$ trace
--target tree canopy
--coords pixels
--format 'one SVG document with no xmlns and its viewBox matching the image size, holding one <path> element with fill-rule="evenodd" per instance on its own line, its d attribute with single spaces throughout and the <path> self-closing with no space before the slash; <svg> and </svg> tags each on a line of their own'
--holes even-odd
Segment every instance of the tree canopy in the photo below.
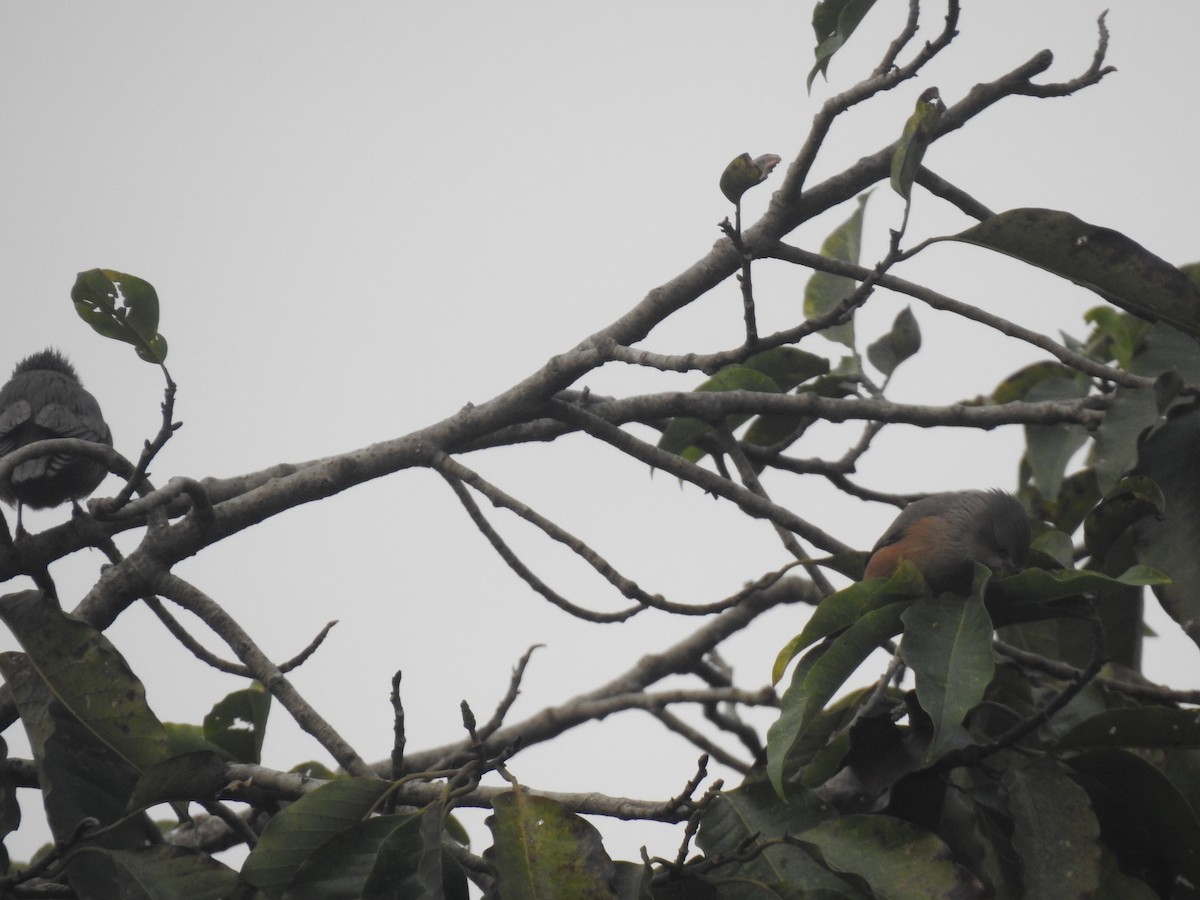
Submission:
<svg viewBox="0 0 1200 900">
<path fill-rule="evenodd" d="M 1196 643 L 1200 350 L 1200 264 L 1174 264 L 1089 210 L 1006 204 L 983 172 L 968 181 L 945 173 L 955 134 L 984 127 L 999 102 L 1074 103 L 1112 79 L 1107 19 L 1098 19 L 1093 56 L 1064 77 L 1042 50 L 960 92 L 936 84 L 939 63 L 959 46 L 960 6 L 913 3 L 854 84 L 835 83 L 795 146 L 739 154 L 701 187 L 729 204 L 708 249 L 611 321 L 491 395 L 410 430 L 396 430 L 387 409 L 367 409 L 363 442 L 334 441 L 330 454 L 217 477 L 199 472 L 157 479 L 158 464 L 180 436 L 171 295 L 149 273 L 97 267 L 79 272 L 69 298 L 82 320 L 163 375 L 160 426 L 138 450 L 63 437 L 0 458 L 0 481 L 37 454 L 72 453 L 102 461 L 124 485 L 89 502 L 88 514 L 25 536 L 0 531 L 0 571 L 35 585 L 0 596 L 0 616 L 21 650 L 0 655 L 5 724 L 25 731 L 31 758 L 10 757 L 2 773 L 0 819 L 8 834 L 38 805 L 55 842 L 0 880 L 4 895 L 282 897 L 843 897 L 1189 897 L 1197 892 L 1200 815 L 1195 692 L 1152 683 L 1141 674 L 1144 591 L 1148 586 L 1182 635 Z M 305 647 L 282 652 L 188 566 L 267 532 L 277 518 L 309 506 L 330 510 L 350 488 L 381 490 L 385 477 L 413 471 L 438 476 L 482 539 L 459 550 L 464 569 L 486 552 L 503 563 L 509 582 L 574 621 L 581 660 L 595 629 L 631 629 L 644 620 L 672 622 L 673 640 L 635 649 L 589 677 L 585 691 L 529 712 L 518 706 L 540 651 L 530 646 L 489 709 L 463 701 L 459 738 L 433 742 L 405 711 L 416 664 L 397 661 L 387 713 L 372 725 L 391 734 L 391 753 L 374 759 L 308 691 L 310 673 L 346 692 L 376 691 L 348 670 L 321 670 L 328 625 Z M 843 540 L 819 498 L 833 494 L 898 510 L 921 492 L 863 476 L 869 457 L 889 456 L 888 436 L 909 425 L 927 434 L 1020 427 L 1024 445 L 1011 485 L 1034 525 L 1033 555 L 1026 570 L 1004 578 L 979 565 L 967 595 L 933 594 L 911 564 L 887 578 L 862 579 L 867 554 Z M 703 500 L 760 523 L 782 559 L 734 573 L 741 587 L 704 596 L 660 593 L 624 568 L 622 548 L 601 548 L 569 505 L 530 503 L 489 473 L 489 459 L 564 446 L 563 479 L 603 493 L 615 479 L 640 479 L 651 502 L 626 512 L 629 545 L 677 541 L 656 519 L 654 504 Z M 640 713 L 700 758 L 648 800 L 599 788 L 614 772 L 567 792 L 544 782 L 544 760 L 574 735 L 604 745 L 623 712 Z M 1089 291 L 1094 302 L 1073 333 L 1059 334 L 946 291 L 920 265 L 934 254 L 999 256 L 1044 275 L 1043 292 Z M 964 393 L 962 374 L 948 369 L 925 397 L 898 396 L 892 378 L 930 353 L 917 310 L 936 310 L 1033 355 L 983 395 Z M 179 670 L 191 656 L 239 681 L 193 723 L 164 722 L 167 691 L 132 666 L 119 623 L 144 608 L 163 623 Z M 811 91 L 867 38 L 873 2 L 824 0 L 814 7 Z M 905 89 L 914 103 L 881 144 L 828 154 L 840 122 Z M 734 307 L 716 347 L 662 339 L 689 310 L 714 298 Z M 451 621 L 423 642 L 465 665 L 490 636 L 479 620 Z M 672 842 L 635 859 L 611 852 L 611 831 L 636 822 L 673 823 Z M 324 759 L 267 760 L 263 740 L 284 716 L 319 744 Z M 729 666 L 724 653 L 749 627 L 766 623 L 775 639 L 753 672 Z M 59 561 L 92 547 L 108 559 L 77 597 L 57 579 Z M 358 573 L 337 559 L 345 590 L 322 606 L 350 618 Z M 895 309 L 889 329 L 864 339 L 862 316 L 882 302 Z M 593 389 L 591 379 L 618 368 L 637 373 L 635 389 Z M 265 540 L 253 550 L 262 567 L 287 566 L 286 550 Z M 548 547 L 575 559 L 571 577 L 546 577 Z M 296 310 L 347 329 L 333 301 Z M 460 814 L 486 808 L 488 833 L 467 835 Z M 921 213 L 936 203 L 958 223 L 935 231 Z M 924 467 L 949 465 L 935 443 L 920 451 Z M 261 429 L 290 411 L 258 404 Z M 320 528 L 378 530 L 328 515 Z M 517 315 L 524 286 L 498 288 Z M 401 500 L 408 528 L 420 528 L 421 511 Z M 404 628 L 401 603 L 381 628 Z M 195 636 L 200 627 L 221 642 L 217 652 Z M 583 448 L 622 465 L 592 465 Z M 771 194 L 760 216 L 742 207 Z"/>
</svg>

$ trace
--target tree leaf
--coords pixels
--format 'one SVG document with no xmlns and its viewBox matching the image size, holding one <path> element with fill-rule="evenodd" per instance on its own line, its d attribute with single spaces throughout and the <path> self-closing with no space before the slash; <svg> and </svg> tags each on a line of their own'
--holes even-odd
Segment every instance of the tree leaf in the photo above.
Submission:
<svg viewBox="0 0 1200 900">
<path fill-rule="evenodd" d="M 798 835 L 796 839 L 813 848 L 830 869 L 855 876 L 867 883 L 874 896 L 885 898 L 943 898 L 947 900 L 971 900 L 990 896 L 975 878 L 954 863 L 947 847 L 936 835 L 905 821 L 880 814 L 854 814 L 824 822 Z"/>
<path fill-rule="evenodd" d="M 767 154 L 751 159 L 748 153 L 742 153 L 731 161 L 723 171 L 719 183 L 721 191 L 730 202 L 737 204 L 744 193 L 766 179 L 770 173 L 781 160 L 780 156 L 773 154 Z"/>
<path fill-rule="evenodd" d="M 167 341 L 158 331 L 159 302 L 156 292 L 150 283 L 138 277 L 108 269 L 94 269 L 79 273 L 71 292 L 71 298 L 80 317 L 101 335 L 131 344 L 140 358 L 151 363 L 162 364 L 167 356 Z"/>
<path fill-rule="evenodd" d="M 1160 707 L 1135 707 L 1106 710 L 1079 723 L 1057 742 L 1058 748 L 1123 747 L 1158 748 L 1200 747 L 1200 722 L 1194 710 L 1185 710 Z"/>
<path fill-rule="evenodd" d="M 1190 891 L 1177 895 L 1195 897 L 1194 885 L 1200 885 L 1200 822 L 1189 804 L 1165 775 L 1139 755 L 1122 749 L 1095 749 L 1064 759 L 1066 763 L 1081 776 L 1080 783 L 1089 794 L 1107 845 L 1117 853 L 1123 869 L 1141 874 L 1157 869 L 1167 883 L 1192 885 Z"/>
<path fill-rule="evenodd" d="M 910 199 L 911 189 L 923 157 L 936 131 L 937 124 L 945 108 L 937 88 L 929 87 L 919 96 L 914 111 L 907 120 L 892 159 L 891 174 L 891 187 L 906 200 Z"/>
<path fill-rule="evenodd" d="M 235 761 L 253 764 L 259 763 L 266 725 L 271 705 L 271 696 L 259 682 L 255 681 L 246 688 L 229 694 L 214 706 L 204 720 L 204 732 L 206 739 L 227 752 Z"/>
<path fill-rule="evenodd" d="M 495 869 L 499 896 L 525 898 L 529 900 L 603 900 L 616 897 L 612 887 L 615 870 L 593 825 L 582 818 L 569 812 L 554 800 L 518 788 L 499 795 L 492 802 L 494 814 L 486 820 L 494 836 L 494 846 L 484 853 Z"/>
<path fill-rule="evenodd" d="M 241 880 L 236 872 L 204 852 L 166 845 L 157 845 L 131 850 L 108 851 L 100 849 L 84 851 L 104 855 L 112 864 L 121 888 L 120 898 L 132 900 L 174 900 L 183 896 L 193 900 L 250 900 L 261 895 Z"/>
<path fill-rule="evenodd" d="M 40 591 L 25 591 L 0 598 L 0 617 L 12 632 L 55 697 L 80 723 L 139 772 L 166 758 L 166 730 L 146 703 L 144 686 L 130 669 L 124 658 L 101 632 L 79 619 L 66 615 Z"/>
<path fill-rule="evenodd" d="M 781 797 L 785 797 L 784 766 L 789 752 L 806 727 L 872 652 L 901 631 L 901 616 L 909 604 L 902 601 L 892 603 L 862 615 L 842 632 L 801 660 L 782 699 L 780 717 L 768 728 L 767 755 L 767 771 L 773 785 Z"/>
<path fill-rule="evenodd" d="M 1088 431 L 1083 426 L 1069 423 L 1059 423 L 1050 425 L 1024 425 L 1026 444 L 1026 458 L 1029 463 L 1032 478 L 1041 495 L 1048 501 L 1055 501 L 1064 477 L 1066 466 L 1073 456 L 1088 441 Z M 1079 399 L 1089 393 L 1089 381 L 1077 372 L 1070 377 L 1043 379 L 1029 388 L 1024 399 L 1030 402 Z"/>
<path fill-rule="evenodd" d="M 708 451 L 696 444 L 706 436 L 714 433 L 714 426 L 702 420 L 689 417 L 678 417 L 671 420 L 658 442 L 659 448 L 695 461 L 703 457 Z M 768 393 L 781 393 L 779 385 L 769 376 L 746 366 L 732 365 L 722 369 L 694 390 L 698 392 L 718 392 L 734 390 L 747 390 Z M 725 417 L 724 427 L 732 431 L 750 418 L 750 414 L 737 414 Z"/>
<path fill-rule="evenodd" d="M 820 0 L 814 8 L 812 23 L 817 43 L 814 51 L 815 63 L 807 78 L 807 88 L 811 93 L 811 86 L 818 72 L 827 78 L 827 67 L 834 54 L 846 43 L 862 19 L 874 4 L 874 0 Z"/>
<path fill-rule="evenodd" d="M 331 781 L 307 793 L 272 818 L 242 867 L 242 877 L 271 897 L 280 897 L 297 871 L 316 850 L 342 832 L 356 825 L 366 817 L 389 787 L 388 782 L 373 778 L 357 777 Z"/>
<path fill-rule="evenodd" d="M 933 721 L 933 737 L 926 750 L 925 762 L 932 762 L 953 744 L 966 714 L 981 702 L 994 671 L 992 644 L 993 627 L 983 602 L 982 590 L 986 582 L 986 571 L 982 581 L 977 573 L 975 591 L 966 599 L 951 596 L 919 598 L 903 614 L 904 634 L 900 649 L 905 663 L 914 670 L 918 703 Z"/>
<path fill-rule="evenodd" d="M 917 353 L 921 345 L 921 336 L 919 326 L 909 306 L 904 308 L 896 317 L 890 331 L 868 346 L 867 357 L 872 364 L 886 376 L 891 376 L 897 367 L 906 360 Z"/>
<path fill-rule="evenodd" d="M 1200 289 L 1183 272 L 1119 232 L 1089 224 L 1068 213 L 1049 209 L 1027 208 L 1001 212 L 958 234 L 944 239 L 968 242 L 1000 252 L 1044 269 L 1091 290 L 1118 307 L 1153 322 L 1163 321 L 1194 335 L 1200 334 Z"/>
<path fill-rule="evenodd" d="M 1138 439 L 1142 432 L 1156 422 L 1160 414 L 1153 391 L 1120 386 L 1115 391 L 1096 435 L 1093 462 L 1102 491 L 1107 492 L 1137 464 Z M 1195 339 L 1167 325 L 1159 324 L 1148 330 L 1132 361 L 1132 373 L 1156 379 L 1166 372 L 1175 370 L 1186 383 L 1200 383 L 1200 347 Z"/>
<path fill-rule="evenodd" d="M 1159 486 L 1151 479 L 1144 476 L 1131 476 L 1121 480 L 1087 516 L 1084 523 L 1084 541 L 1089 554 L 1097 560 L 1104 560 L 1113 544 L 1132 526 L 1147 516 L 1161 516 L 1165 510 L 1166 500 Z"/>
<path fill-rule="evenodd" d="M 804 293 L 803 312 L 806 318 L 811 319 L 830 313 L 840 302 L 853 293 L 858 283 L 852 278 L 815 270 L 807 281 Z M 869 193 L 857 197 L 857 208 L 847 219 L 826 237 L 820 252 L 822 256 L 838 261 L 858 264 L 860 258 L 862 229 L 865 206 Z M 819 332 L 826 339 L 854 348 L 853 318 L 844 323 L 826 328 Z"/>
<path fill-rule="evenodd" d="M 811 792 L 793 786 L 787 803 L 781 801 L 768 782 L 760 778 L 717 795 L 702 816 L 696 844 L 710 857 L 720 854 L 736 854 L 737 850 L 756 838 L 775 838 L 798 833 L 836 816 L 836 811 Z M 740 893 L 732 884 L 742 881 L 771 886 L 779 897 L 807 898 L 808 892 L 822 889 L 851 891 L 850 886 L 799 848 L 785 845 L 766 847 L 762 852 L 742 859 L 721 869 L 724 886 L 720 897 L 738 900 L 765 896 L 758 887 L 748 886 Z"/>
<path fill-rule="evenodd" d="M 1009 768 L 1002 774 L 1013 819 L 1013 841 L 1020 860 L 1025 900 L 1057 900 L 1064 897 L 1090 897 L 1098 885 L 1101 854 L 1099 844 L 1100 830 L 1087 793 L 1055 766 L 1035 765 L 1024 768 Z"/>
<path fill-rule="evenodd" d="M 1134 526 L 1135 546 L 1138 559 L 1146 565 L 1163 570 L 1170 578 L 1172 583 L 1154 588 L 1164 608 L 1194 642 L 1200 643 L 1200 542 L 1200 471 L 1195 463 L 1200 456 L 1200 409 L 1179 407 L 1180 412 L 1148 432 L 1139 443 L 1137 474 L 1150 478 L 1161 490 L 1166 502 L 1166 509 L 1160 516 L 1143 518 Z"/>
<path fill-rule="evenodd" d="M 128 804 L 128 810 L 137 809 L 168 801 L 183 801 L 187 800 L 206 801 L 216 800 L 218 793 L 230 782 L 226 770 L 226 761 L 218 754 L 205 750 L 200 750 L 179 755 L 165 760 L 151 767 L 139 777 Z"/>
<path fill-rule="evenodd" d="M 419 813 L 376 816 L 354 823 L 314 850 L 295 873 L 283 895 L 283 900 L 305 900 L 317 897 L 327 900 L 382 900 L 401 897 L 441 898 L 441 845 L 436 839 L 431 842 L 423 833 L 423 825 L 427 818 L 436 824 L 437 815 L 427 810 Z M 436 881 L 432 884 L 421 874 L 427 858 L 431 858 L 436 870 Z"/>
</svg>

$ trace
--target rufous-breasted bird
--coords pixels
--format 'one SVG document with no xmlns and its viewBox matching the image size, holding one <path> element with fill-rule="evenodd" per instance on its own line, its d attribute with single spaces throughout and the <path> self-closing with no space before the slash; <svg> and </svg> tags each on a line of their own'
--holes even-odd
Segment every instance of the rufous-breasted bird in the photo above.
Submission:
<svg viewBox="0 0 1200 900">
<path fill-rule="evenodd" d="M 112 437 L 97 401 L 83 386 L 73 366 L 58 350 L 48 348 L 17 363 L 11 378 L 0 390 L 0 458 L 35 441 L 55 438 L 76 438 L 112 446 Z M 37 509 L 54 507 L 68 501 L 75 502 L 91 493 L 108 473 L 105 465 L 96 459 L 71 453 L 58 453 L 23 461 L 0 481 L 0 499 L 18 508 L 18 534 L 22 533 L 21 510 L 24 505 Z"/>
<path fill-rule="evenodd" d="M 864 578 L 889 577 L 903 560 L 909 560 L 920 570 L 934 595 L 948 592 L 964 595 L 970 592 L 975 562 L 982 563 L 999 576 L 1022 570 L 1028 558 L 1031 536 L 1029 520 L 1020 502 L 1012 495 L 999 490 L 983 491 L 974 490 L 933 494 L 909 504 L 893 522 L 873 548 L 864 573 Z"/>
</svg>

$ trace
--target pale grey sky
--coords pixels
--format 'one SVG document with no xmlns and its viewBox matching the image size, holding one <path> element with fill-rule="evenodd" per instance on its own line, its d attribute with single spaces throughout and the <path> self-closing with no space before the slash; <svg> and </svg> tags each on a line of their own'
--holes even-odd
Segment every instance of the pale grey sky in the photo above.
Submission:
<svg viewBox="0 0 1200 900">
<path fill-rule="evenodd" d="M 810 3 L 668 3 L 50 4 L 0 5 L 0 240 L 8 281 L 8 324 L 0 333 L 0 366 L 52 343 L 67 351 L 103 407 L 120 451 L 133 458 L 158 425 L 161 379 L 126 347 L 96 337 L 76 318 L 67 295 L 77 271 L 104 266 L 143 276 L 158 288 L 183 427 L 154 466 L 155 478 L 234 474 L 344 451 L 405 433 L 496 394 L 608 322 L 709 250 L 729 209 L 716 187 L 721 168 L 740 151 L 794 156 L 821 101 L 870 71 L 901 22 L 902 4 L 879 4 L 809 97 L 803 86 L 811 61 Z M 584 626 L 547 607 L 497 560 L 437 475 L 417 470 L 284 515 L 189 560 L 179 571 L 224 604 L 276 659 L 289 657 L 331 617 L 342 622 L 294 682 L 369 760 L 390 751 L 389 677 L 402 667 L 411 748 L 458 738 L 460 698 L 487 716 L 521 651 L 539 641 L 514 718 L 593 686 L 699 623 L 646 615 L 624 626 Z M 1010 99 L 931 149 L 926 163 L 992 207 L 1049 206 L 1122 231 L 1176 264 L 1200 259 L 1195 151 L 1200 6 L 1185 0 L 1082 2 L 967 4 L 957 43 L 918 80 L 854 112 L 833 131 L 812 175 L 820 179 L 896 138 L 919 91 L 935 83 L 948 103 L 1049 46 L 1057 55 L 1048 77 L 1067 80 L 1086 67 L 1096 43 L 1096 17 L 1108 5 L 1114 75 L 1070 100 Z M 680 600 L 713 601 L 787 558 L 768 526 L 580 439 L 473 456 L 464 461 L 590 542 L 643 587 Z M 632 712 L 518 756 L 514 770 L 529 786 L 664 799 L 683 785 L 699 752 Z M 1043 331 L 1082 334 L 1081 312 L 1100 301 L 1079 289 L 965 246 L 939 245 L 899 273 Z M 908 491 L 1014 484 L 1020 432 L 955 436 L 896 426 L 861 467 L 862 483 Z M 918 307 L 927 349 L 895 377 L 894 398 L 932 404 L 981 393 L 1038 354 Z M 135 607 L 110 630 L 165 720 L 195 722 L 238 681 L 205 671 Z M 674 352 L 730 347 L 740 341 L 740 297 L 730 281 L 652 335 L 647 346 Z M 772 493 L 850 543 L 868 547 L 894 511 L 842 501 L 820 483 L 777 480 Z M 580 603 L 613 609 L 621 599 L 545 541 L 496 517 L 535 571 Z M 779 647 L 801 624 L 778 613 L 728 647 L 745 685 L 761 684 Z M 764 263 L 755 275 L 764 329 L 796 322 L 806 273 Z M 676 829 L 603 825 L 613 857 L 674 853 Z M 283 768 L 324 754 L 275 710 L 263 762 Z M 868 203 L 864 262 L 877 259 L 902 206 L 884 185 Z M 700 379 L 613 369 L 588 381 L 600 393 L 694 386 Z M 969 224 L 944 204 L 918 191 L 911 234 L 955 231 Z M 1182 686 L 1196 650 L 1167 634 L 1148 674 Z M 93 552 L 54 570 L 68 607 L 93 581 L 102 558 Z M 880 294 L 859 316 L 864 344 L 885 329 L 905 301 Z M 814 250 L 846 209 L 803 227 L 792 240 Z M 837 447 L 849 432 L 828 427 L 813 436 L 806 453 Z M 780 174 L 746 197 L 748 220 L 763 210 Z M 43 839 L 30 823 L 11 849 L 20 859 Z M 62 520 L 60 509 L 29 518 L 34 527 Z M 926 28 L 939 25 L 942 12 L 927 6 Z"/>
</svg>

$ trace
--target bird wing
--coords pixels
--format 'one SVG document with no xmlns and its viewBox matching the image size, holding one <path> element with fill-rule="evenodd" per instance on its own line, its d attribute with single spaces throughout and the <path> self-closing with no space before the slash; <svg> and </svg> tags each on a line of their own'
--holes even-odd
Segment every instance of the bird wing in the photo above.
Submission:
<svg viewBox="0 0 1200 900">
<path fill-rule="evenodd" d="M 23 399 L 8 404 L 0 414 L 0 456 L 13 451 L 17 446 L 17 436 L 14 432 L 31 418 L 32 410 L 30 403 Z"/>
<path fill-rule="evenodd" d="M 50 402 L 38 410 L 35 419 L 36 424 L 63 438 L 77 438 L 94 442 L 106 443 L 110 440 L 107 427 L 98 428 L 91 416 L 81 416 L 64 404 Z"/>
</svg>

